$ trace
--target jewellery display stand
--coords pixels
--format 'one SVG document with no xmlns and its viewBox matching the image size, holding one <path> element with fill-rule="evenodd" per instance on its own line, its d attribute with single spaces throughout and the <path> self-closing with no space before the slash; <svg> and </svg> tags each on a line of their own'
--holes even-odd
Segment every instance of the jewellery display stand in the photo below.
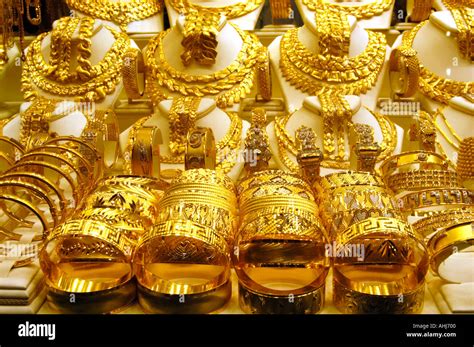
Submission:
<svg viewBox="0 0 474 347">
<path fill-rule="evenodd" d="M 255 28 L 261 12 L 263 8 L 264 3 L 263 1 L 261 6 L 260 6 L 254 11 L 240 17 L 229 19 L 229 22 L 233 23 L 237 25 L 244 30 L 254 30 Z M 242 3 L 242 0 L 189 0 L 190 3 L 195 4 L 199 6 L 212 8 L 216 8 L 229 6 L 234 5 L 237 3 Z M 165 0 L 165 2 L 168 13 L 170 23 L 175 24 L 180 14 L 170 5 L 169 0 Z"/>
<path fill-rule="evenodd" d="M 358 23 L 362 28 L 380 30 L 385 30 L 389 29 L 391 23 L 394 4 L 396 2 L 392 1 L 392 4 L 388 10 L 379 15 L 370 17 L 370 18 L 359 19 Z M 325 0 L 335 5 L 344 6 L 355 6 L 353 7 L 368 5 L 372 3 L 378 2 L 381 0 L 373 0 L 351 1 L 343 1 Z M 309 18 L 314 16 L 314 12 L 304 5 L 304 0 L 295 0 L 296 4 L 303 18 L 305 17 Z"/>
<path fill-rule="evenodd" d="M 197 110 L 197 115 L 196 126 L 211 128 L 214 134 L 217 143 L 225 136 L 230 125 L 230 120 L 223 111 L 216 107 L 214 100 L 203 97 Z M 160 145 L 160 155 L 167 156 L 171 155 L 168 144 L 170 136 L 168 115 L 172 104 L 172 100 L 165 100 L 156 107 L 154 114 L 144 125 L 147 126 L 156 126 L 160 129 L 162 137 L 162 145 Z M 237 160 L 236 164 L 228 174 L 234 181 L 238 179 L 243 168 L 244 164 L 244 160 Z M 120 134 L 120 146 L 123 154 L 127 145 L 130 129 L 130 127 Z M 169 170 L 184 170 L 184 164 L 168 164 L 162 163 L 161 166 L 162 171 Z M 243 121 L 242 134 L 242 141 L 249 127 L 249 122 Z M 234 149 L 240 153 L 243 152 L 243 147 Z"/>
</svg>

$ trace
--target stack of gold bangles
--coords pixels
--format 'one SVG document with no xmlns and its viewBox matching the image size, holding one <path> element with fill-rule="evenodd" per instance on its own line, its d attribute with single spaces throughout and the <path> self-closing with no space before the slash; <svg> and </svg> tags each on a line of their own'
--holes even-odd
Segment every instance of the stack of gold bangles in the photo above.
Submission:
<svg viewBox="0 0 474 347">
<path fill-rule="evenodd" d="M 48 298 L 52 306 L 64 312 L 102 313 L 113 311 L 131 302 L 135 297 L 136 292 L 131 261 L 133 252 L 144 233 L 156 222 L 158 215 L 158 202 L 166 185 L 157 179 L 134 176 L 113 176 L 101 180 L 92 192 L 86 198 L 70 219 L 57 227 L 50 233 L 40 254 L 40 262 L 49 289 Z"/>
<path fill-rule="evenodd" d="M 294 313 L 303 314 L 316 313 L 324 307 L 325 280 L 329 269 L 329 263 L 324 253 L 324 247 L 328 241 L 326 233 L 318 216 L 318 208 L 310 185 L 303 179 L 296 175 L 276 170 L 265 170 L 253 174 L 241 182 L 239 199 L 240 215 L 240 228 L 235 242 L 234 263 L 236 272 L 239 278 L 239 305 L 245 313 L 285 314 Z"/>
<path fill-rule="evenodd" d="M 134 255 L 134 267 L 138 283 L 139 302 L 145 311 L 163 313 L 207 313 L 219 310 L 227 303 L 231 296 L 230 270 L 231 266 L 230 252 L 237 223 L 237 200 L 234 184 L 225 174 L 209 169 L 200 168 L 184 171 L 182 175 L 176 178 L 164 195 L 159 205 L 159 216 L 154 226 L 146 231 Z"/>
</svg>

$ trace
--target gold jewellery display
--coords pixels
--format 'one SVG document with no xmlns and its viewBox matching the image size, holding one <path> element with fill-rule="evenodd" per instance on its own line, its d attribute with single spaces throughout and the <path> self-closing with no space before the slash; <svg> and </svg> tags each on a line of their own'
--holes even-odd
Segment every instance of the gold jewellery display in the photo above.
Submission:
<svg viewBox="0 0 474 347">
<path fill-rule="evenodd" d="M 163 0 L 131 0 L 127 1 L 97 0 L 89 0 L 85 1 L 79 0 L 66 0 L 66 2 L 71 9 L 79 11 L 89 16 L 96 18 L 113 22 L 119 25 L 122 30 L 126 31 L 128 24 L 135 21 L 139 21 L 148 18 L 163 11 Z"/>
<path fill-rule="evenodd" d="M 126 34 L 107 28 L 116 40 L 98 65 L 92 65 L 89 59 L 92 53 L 92 46 L 91 37 L 93 36 L 94 20 L 88 17 L 79 18 L 63 17 L 58 23 L 51 33 L 40 34 L 30 45 L 22 74 L 22 91 L 26 100 L 32 100 L 37 96 L 39 91 L 51 94 L 58 98 L 70 98 L 76 101 L 100 101 L 113 92 L 122 79 L 122 66 L 130 45 L 130 40 Z M 71 72 L 71 61 L 72 37 L 77 27 L 79 27 L 77 67 Z M 45 60 L 42 51 L 42 43 L 49 34 L 51 39 L 49 61 Z"/>
<path fill-rule="evenodd" d="M 442 0 L 442 2 L 449 10 L 456 24 L 457 30 L 456 37 L 458 44 L 459 50 L 462 56 L 471 62 L 474 62 L 474 4 L 468 0 L 455 1 L 451 0 Z"/>
<path fill-rule="evenodd" d="M 111 176 L 101 180 L 77 209 L 71 218 L 55 228 L 48 236 L 40 255 L 40 263 L 50 290 L 49 295 L 50 305 L 65 312 L 88 312 L 101 313 L 113 311 L 131 302 L 135 297 L 135 287 L 131 260 L 134 249 L 146 230 L 155 223 L 158 216 L 158 203 L 167 184 L 156 179 L 136 176 Z M 72 304 L 69 298 L 72 293 L 76 299 Z"/>
<path fill-rule="evenodd" d="M 235 250 L 233 254 L 234 266 L 239 279 L 239 303 L 242 310 L 247 313 L 282 314 L 296 313 L 303 314 L 316 313 L 324 307 L 325 280 L 329 267 L 328 259 L 324 255 L 324 245 L 329 241 L 318 215 L 318 208 L 309 182 L 297 175 L 278 170 L 267 170 L 269 157 L 263 159 L 257 170 L 251 169 L 239 185 L 240 227 L 235 239 Z M 262 151 L 262 146 L 268 147 L 268 141 L 261 141 L 260 137 L 262 118 L 257 111 L 252 120 L 252 126 L 247 135 L 247 151 Z M 316 138 L 307 133 L 310 129 L 306 128 L 298 132 L 302 145 L 302 152 L 312 146 L 304 140 Z M 257 137 L 254 141 L 248 137 Z"/>
<path fill-rule="evenodd" d="M 150 41 L 146 52 L 147 80 L 148 91 L 155 105 L 168 98 L 172 92 L 182 96 L 215 97 L 218 107 L 224 108 L 239 102 L 244 97 L 251 92 L 260 62 L 268 64 L 266 49 L 261 44 L 255 35 L 246 32 L 232 25 L 243 41 L 242 48 L 234 61 L 224 69 L 207 75 L 194 75 L 176 69 L 166 60 L 163 42 L 169 30 L 161 33 Z M 259 59 L 260 55 L 264 55 L 264 59 Z"/>
<path fill-rule="evenodd" d="M 218 310 L 230 299 L 231 291 L 230 283 L 231 249 L 237 225 L 237 199 L 234 184 L 225 174 L 204 167 L 207 161 L 206 157 L 212 160 L 213 146 L 211 132 L 205 129 L 195 129 L 190 132 L 186 158 L 193 162 L 187 163 L 186 167 L 201 167 L 188 170 L 174 180 L 159 203 L 159 216 L 153 227 L 148 230 L 140 242 L 134 256 L 134 267 L 139 285 L 139 302 L 146 311 L 164 313 L 208 313 Z M 187 305 L 182 305 L 183 299 Z M 199 156 L 200 160 L 194 160 Z"/>
</svg>

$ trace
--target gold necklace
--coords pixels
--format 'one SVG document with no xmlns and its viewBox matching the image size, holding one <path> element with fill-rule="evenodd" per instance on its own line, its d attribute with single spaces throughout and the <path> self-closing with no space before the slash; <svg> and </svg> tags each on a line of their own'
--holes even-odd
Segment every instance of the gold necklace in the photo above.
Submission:
<svg viewBox="0 0 474 347">
<path fill-rule="evenodd" d="M 344 12 L 348 15 L 352 15 L 359 19 L 367 19 L 376 16 L 380 15 L 384 12 L 389 10 L 389 9 L 393 3 L 393 0 L 376 0 L 372 2 L 367 4 L 357 5 L 341 5 L 334 3 L 332 3 L 328 0 L 303 0 L 303 4 L 311 10 L 314 11 L 321 8 Z"/>
<path fill-rule="evenodd" d="M 287 151 L 296 156 L 298 152 L 298 149 L 296 145 L 296 139 L 290 135 L 286 129 L 286 125 L 294 113 L 292 113 L 285 116 L 277 117 L 274 124 L 276 137 L 278 142 L 279 153 L 284 165 L 293 172 L 298 172 L 299 166 L 288 155 Z M 392 155 L 397 143 L 396 129 L 394 124 L 385 116 L 379 113 L 366 108 L 375 118 L 381 130 L 383 139 L 380 145 L 381 149 L 381 153 L 377 159 L 378 163 Z M 324 160 L 322 163 L 322 167 L 339 168 L 347 168 L 347 164 L 339 162 L 329 161 Z M 349 126 L 352 126 L 352 121 L 349 121 Z"/>
<path fill-rule="evenodd" d="M 163 10 L 163 0 L 136 0 L 122 1 L 100 0 L 65 0 L 70 8 L 84 13 L 91 17 L 109 21 L 119 24 L 122 30 L 126 30 L 127 26 L 130 22 L 139 21 L 159 13 Z"/>
<path fill-rule="evenodd" d="M 460 147 L 460 144 L 463 140 L 459 135 L 454 128 L 449 122 L 443 111 L 444 111 L 444 107 L 438 108 L 432 116 L 432 120 L 435 126 L 438 131 L 453 148 L 459 151 Z M 450 134 L 454 139 L 453 141 L 437 122 L 438 116 L 440 116 L 442 121 L 446 126 Z M 439 141 L 438 144 L 440 146 Z"/>
<path fill-rule="evenodd" d="M 163 39 L 171 29 L 160 33 L 150 41 L 146 54 L 147 80 L 148 91 L 152 100 L 155 105 L 168 98 L 170 92 L 174 92 L 186 96 L 215 96 L 218 107 L 223 108 L 230 106 L 238 102 L 250 92 L 253 85 L 258 65 L 258 56 L 266 54 L 266 50 L 255 35 L 246 32 L 231 24 L 243 40 L 242 48 L 234 62 L 224 69 L 207 75 L 192 75 L 178 70 L 171 66 L 166 59 L 163 44 Z"/>
<path fill-rule="evenodd" d="M 455 22 L 458 30 L 456 37 L 461 55 L 472 62 L 474 62 L 474 47 L 473 43 L 474 39 L 474 9 L 472 8 L 474 5 L 472 1 L 463 1 L 443 0 L 443 4 L 449 9 Z"/>
<path fill-rule="evenodd" d="M 298 39 L 298 28 L 288 30 L 283 36 L 280 47 L 281 56 L 280 67 L 283 75 L 288 82 L 296 88 L 310 95 L 316 95 L 333 90 L 341 94 L 348 94 L 357 95 L 366 93 L 370 88 L 374 86 L 384 63 L 386 51 L 386 41 L 382 33 L 368 32 L 369 40 L 366 50 L 356 57 L 344 57 L 316 55 L 307 49 Z"/>
<path fill-rule="evenodd" d="M 441 77 L 430 71 L 420 63 L 419 69 L 420 67 L 419 89 L 421 93 L 430 98 L 441 103 L 448 104 L 450 99 L 456 96 L 461 96 L 469 98 L 469 94 L 474 94 L 474 82 L 461 82 Z M 402 39 L 402 45 L 406 47 L 412 47 L 417 33 L 427 22 L 427 20 L 417 25 L 410 31 L 404 32 Z"/>
<path fill-rule="evenodd" d="M 254 11 L 260 7 L 264 2 L 264 0 L 252 0 L 242 1 L 238 3 L 231 5 L 219 7 L 204 6 L 196 4 L 191 1 L 187 0 L 170 0 L 169 3 L 174 10 L 181 14 L 187 15 L 190 10 L 196 10 L 200 12 L 211 12 L 218 13 L 225 16 L 229 19 L 237 18 L 248 14 Z"/>
<path fill-rule="evenodd" d="M 231 121 L 229 128 L 225 136 L 216 144 L 216 148 L 218 161 L 216 164 L 216 168 L 223 171 L 224 173 L 228 173 L 234 166 L 237 160 L 239 154 L 238 149 L 240 148 L 242 141 L 242 137 L 243 123 L 237 113 L 233 112 L 225 112 Z M 125 160 L 124 169 L 126 173 L 131 173 L 131 152 L 133 147 L 133 143 L 137 129 L 143 126 L 152 116 L 152 115 L 142 118 L 135 123 L 131 129 L 129 134 L 127 146 L 124 152 L 124 156 Z M 160 163 L 173 164 L 184 164 L 184 155 L 179 155 L 175 156 L 171 155 L 160 155 Z"/>
<path fill-rule="evenodd" d="M 130 40 L 128 36 L 109 27 L 106 28 L 114 35 L 115 42 L 100 63 L 89 68 L 84 69 L 85 61 L 78 68 L 75 73 L 69 73 L 65 63 L 70 61 L 70 57 L 68 51 L 64 52 L 65 56 L 60 56 L 56 57 L 57 53 L 52 51 L 54 65 L 47 64 L 44 59 L 42 52 L 42 44 L 48 33 L 40 34 L 30 45 L 27 53 L 27 57 L 22 74 L 22 85 L 21 89 L 26 100 L 32 100 L 38 96 L 38 89 L 60 97 L 67 97 L 74 98 L 75 101 L 100 101 L 113 92 L 121 79 L 121 69 L 125 54 L 130 47 Z M 49 48 L 55 51 L 62 48 L 62 45 L 54 45 Z M 86 59 L 89 53 L 85 52 L 83 58 Z M 58 69 L 62 72 L 55 73 Z"/>
</svg>

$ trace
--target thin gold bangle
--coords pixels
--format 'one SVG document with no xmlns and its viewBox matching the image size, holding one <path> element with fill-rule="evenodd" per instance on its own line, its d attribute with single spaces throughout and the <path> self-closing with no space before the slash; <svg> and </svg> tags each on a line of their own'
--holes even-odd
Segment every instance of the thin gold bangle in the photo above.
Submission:
<svg viewBox="0 0 474 347">
<path fill-rule="evenodd" d="M 145 88 L 146 86 L 146 82 L 143 83 L 145 84 L 140 90 L 138 78 L 139 73 L 145 73 L 144 63 L 142 54 L 140 50 L 136 48 L 130 48 L 125 54 L 123 59 L 122 72 L 122 76 L 124 88 L 129 99 L 129 103 L 134 99 L 140 99 L 143 97 Z M 143 79 L 146 81 L 146 78 Z"/>
<path fill-rule="evenodd" d="M 160 176 L 160 151 L 159 147 L 161 140 L 161 133 L 158 127 L 145 126 L 136 130 L 135 140 L 133 141 L 131 157 L 131 170 L 130 174 L 141 176 L 149 176 L 159 178 Z"/>
</svg>

